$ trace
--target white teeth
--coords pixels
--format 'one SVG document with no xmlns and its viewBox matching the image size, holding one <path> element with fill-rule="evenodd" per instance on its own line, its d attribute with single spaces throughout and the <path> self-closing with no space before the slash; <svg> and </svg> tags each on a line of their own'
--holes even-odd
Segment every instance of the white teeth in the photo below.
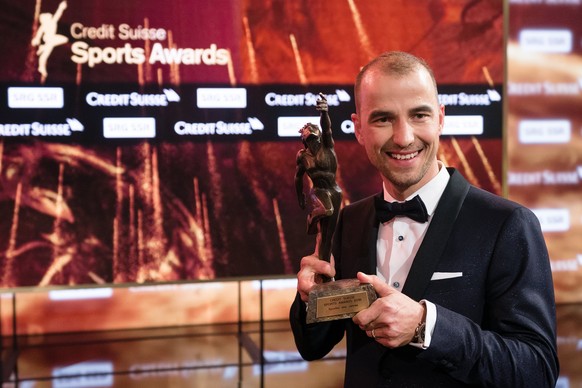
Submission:
<svg viewBox="0 0 582 388">
<path fill-rule="evenodd" d="M 417 156 L 418 154 L 418 152 L 413 152 L 415 153 L 405 154 L 406 155 L 400 154 L 390 154 L 391 157 L 396 159 L 399 160 L 408 160 L 413 158 Z"/>
</svg>

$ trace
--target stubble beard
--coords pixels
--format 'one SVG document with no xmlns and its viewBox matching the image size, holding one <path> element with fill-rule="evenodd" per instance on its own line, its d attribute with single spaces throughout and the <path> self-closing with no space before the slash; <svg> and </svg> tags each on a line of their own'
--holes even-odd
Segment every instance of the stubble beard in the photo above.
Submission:
<svg viewBox="0 0 582 388">
<path fill-rule="evenodd" d="M 383 177 L 400 192 L 406 192 L 409 188 L 418 184 L 423 178 L 427 174 L 430 164 L 428 160 L 424 160 L 419 169 L 414 168 L 404 171 L 394 171 L 390 169 L 388 164 L 380 157 L 372 164 L 374 164 Z M 385 157 L 389 158 L 391 157 L 386 155 Z"/>
</svg>

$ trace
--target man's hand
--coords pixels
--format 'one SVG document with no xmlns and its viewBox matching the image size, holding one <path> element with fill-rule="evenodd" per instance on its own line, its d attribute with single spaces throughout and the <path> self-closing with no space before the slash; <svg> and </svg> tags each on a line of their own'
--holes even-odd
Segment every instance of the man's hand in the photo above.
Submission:
<svg viewBox="0 0 582 388">
<path fill-rule="evenodd" d="M 297 275 L 298 282 L 296 286 L 301 298 L 305 302 L 307 302 L 309 298 L 309 292 L 315 284 L 321 283 L 321 275 L 331 278 L 335 277 L 335 269 L 333 255 L 331 258 L 330 262 L 319 259 L 316 255 L 312 255 L 301 258 L 300 270 Z"/>
<path fill-rule="evenodd" d="M 328 111 L 328 107 L 327 100 L 324 94 L 320 92 L 319 95 L 319 97 L 316 102 L 316 109 L 319 111 Z"/>
<path fill-rule="evenodd" d="M 367 275 L 360 272 L 356 275 L 361 283 L 371 283 L 379 296 L 368 308 L 361 311 L 353 317 L 353 322 L 358 325 L 361 329 L 366 331 L 368 336 L 375 338 L 375 340 L 386 347 L 393 348 L 403 346 L 411 342 L 414 336 L 416 328 L 424 318 L 425 314 L 425 310 L 424 306 L 417 302 L 390 286 L 374 275 Z"/>
</svg>

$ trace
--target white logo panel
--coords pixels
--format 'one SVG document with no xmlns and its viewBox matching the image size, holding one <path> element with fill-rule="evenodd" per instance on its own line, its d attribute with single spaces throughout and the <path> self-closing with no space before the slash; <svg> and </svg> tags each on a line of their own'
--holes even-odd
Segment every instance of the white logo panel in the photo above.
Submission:
<svg viewBox="0 0 582 388">
<path fill-rule="evenodd" d="M 129 117 L 112 117 L 103 119 L 103 134 L 105 138 L 154 138 L 156 134 L 156 123 L 154 118 L 148 117 L 137 118 Z"/>
</svg>

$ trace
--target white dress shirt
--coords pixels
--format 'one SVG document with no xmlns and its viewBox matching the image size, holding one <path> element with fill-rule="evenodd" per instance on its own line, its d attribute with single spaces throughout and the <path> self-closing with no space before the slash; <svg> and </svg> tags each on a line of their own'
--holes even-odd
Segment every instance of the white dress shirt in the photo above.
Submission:
<svg viewBox="0 0 582 388">
<path fill-rule="evenodd" d="M 443 164 L 439 161 L 439 172 L 434 178 L 406 199 L 407 200 L 419 195 L 426 207 L 429 217 L 428 223 L 420 223 L 403 216 L 398 216 L 389 221 L 379 225 L 377 245 L 377 275 L 397 290 L 402 291 L 412 264 L 432 219 L 433 214 L 449 180 L 450 176 Z M 419 344 L 423 349 L 429 346 L 436 319 L 436 306 L 432 303 L 424 300 L 420 303 L 425 303 L 427 308 L 425 336 L 424 344 Z M 383 187 L 384 199 L 389 202 L 397 201 Z"/>
</svg>

